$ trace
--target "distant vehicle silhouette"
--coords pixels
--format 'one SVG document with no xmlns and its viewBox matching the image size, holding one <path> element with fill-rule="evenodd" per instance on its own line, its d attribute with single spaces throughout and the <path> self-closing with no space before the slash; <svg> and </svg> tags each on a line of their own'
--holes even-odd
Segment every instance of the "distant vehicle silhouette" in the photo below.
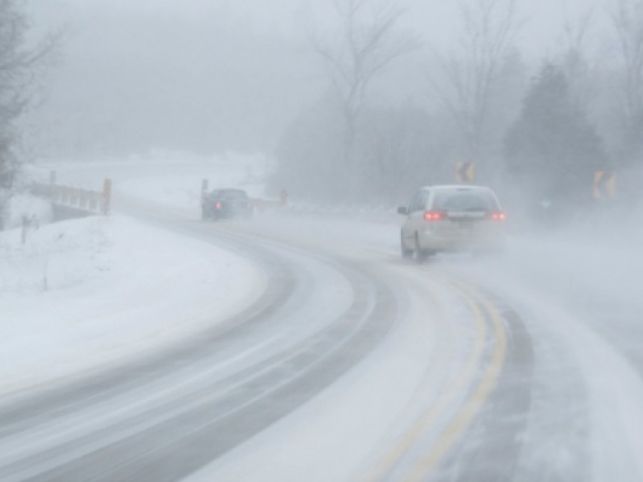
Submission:
<svg viewBox="0 0 643 482">
<path fill-rule="evenodd" d="M 216 220 L 230 218 L 248 218 L 252 216 L 253 208 L 250 198 L 244 190 L 238 189 L 216 189 L 205 195 L 202 200 L 202 220 Z"/>
</svg>

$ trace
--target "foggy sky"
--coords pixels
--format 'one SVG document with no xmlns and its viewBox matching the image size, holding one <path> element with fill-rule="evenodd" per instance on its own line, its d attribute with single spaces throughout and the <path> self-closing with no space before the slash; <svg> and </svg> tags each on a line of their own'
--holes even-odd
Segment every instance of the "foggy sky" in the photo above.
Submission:
<svg viewBox="0 0 643 482">
<path fill-rule="evenodd" d="M 61 49 L 61 61 L 53 73 L 47 91 L 47 102 L 35 118 L 33 131 L 43 150 L 105 152 L 115 149 L 120 152 L 159 148 L 208 152 L 227 150 L 270 151 L 287 124 L 303 106 L 315 99 L 325 87 L 325 80 L 318 63 L 309 51 L 307 39 L 311 25 L 324 25 L 328 20 L 329 0 L 48 0 L 44 2 L 32 0 L 31 6 L 38 30 L 62 28 L 65 33 Z M 520 14 L 526 23 L 517 42 L 527 56 L 542 60 L 557 49 L 565 17 L 575 19 L 594 5 L 596 19 L 592 41 L 603 37 L 606 0 L 541 0 L 523 3 Z M 447 50 L 458 32 L 458 13 L 455 2 L 440 0 L 399 0 L 408 11 L 402 26 L 426 43 Z M 399 88 L 406 98 L 421 97 L 426 93 L 413 90 L 422 83 L 415 73 L 401 76 Z M 409 70 L 426 61 L 421 53 L 404 68 Z"/>
<path fill-rule="evenodd" d="M 51 4 L 40 7 L 49 13 L 53 10 L 59 10 L 64 18 L 64 12 L 81 11 L 86 15 L 96 14 L 95 21 L 100 21 L 100 16 L 106 12 L 118 15 L 130 15 L 134 12 L 143 13 L 153 22 L 154 18 L 168 15 L 191 18 L 215 12 L 242 23 L 250 29 L 284 35 L 301 35 L 307 27 L 302 20 L 311 11 L 319 14 L 328 9 L 329 0 L 184 0 L 179 2 L 175 0 L 49 0 Z M 602 17 L 612 0 L 538 0 L 520 2 L 520 15 L 525 21 L 520 43 L 526 49 L 539 52 L 547 51 L 557 43 L 566 17 L 572 20 L 588 10 L 594 11 L 595 23 L 601 28 L 605 27 Z M 457 30 L 458 14 L 457 2 L 441 0 L 397 0 L 397 4 L 407 9 L 406 23 L 419 35 L 430 42 L 441 44 L 449 41 Z"/>
</svg>

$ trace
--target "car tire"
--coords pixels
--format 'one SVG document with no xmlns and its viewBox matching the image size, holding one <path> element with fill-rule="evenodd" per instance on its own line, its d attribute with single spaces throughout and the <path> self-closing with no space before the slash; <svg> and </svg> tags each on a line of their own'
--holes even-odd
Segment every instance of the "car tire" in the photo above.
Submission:
<svg viewBox="0 0 643 482">
<path fill-rule="evenodd" d="M 427 260 L 428 256 L 426 251 L 422 249 L 419 238 L 419 236 L 416 232 L 414 239 L 414 244 L 413 257 L 417 263 L 423 263 Z"/>
<path fill-rule="evenodd" d="M 402 233 L 401 237 L 400 242 L 401 255 L 403 259 L 411 259 L 413 256 L 413 250 L 406 247 L 404 241 L 404 237 Z"/>
</svg>

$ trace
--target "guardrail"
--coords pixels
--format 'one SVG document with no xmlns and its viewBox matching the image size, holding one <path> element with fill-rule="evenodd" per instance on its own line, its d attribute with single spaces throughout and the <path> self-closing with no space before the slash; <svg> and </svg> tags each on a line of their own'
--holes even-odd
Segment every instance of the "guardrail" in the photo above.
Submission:
<svg viewBox="0 0 643 482">
<path fill-rule="evenodd" d="M 102 191 L 97 191 L 56 184 L 56 175 L 53 171 L 50 175 L 49 183 L 33 183 L 31 190 L 34 195 L 47 199 L 55 206 L 72 210 L 75 210 L 88 215 L 95 214 L 108 215 L 111 209 L 112 181 L 108 178 L 104 179 Z"/>
</svg>

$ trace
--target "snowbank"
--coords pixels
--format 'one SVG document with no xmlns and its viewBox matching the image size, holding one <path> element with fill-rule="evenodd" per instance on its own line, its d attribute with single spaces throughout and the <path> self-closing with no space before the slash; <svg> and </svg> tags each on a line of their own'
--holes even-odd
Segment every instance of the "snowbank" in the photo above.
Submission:
<svg viewBox="0 0 643 482">
<path fill-rule="evenodd" d="M 175 342 L 178 338 L 196 333 L 236 312 L 260 295 L 265 283 L 262 275 L 242 258 L 207 244 L 134 222 L 126 218 L 90 218 L 49 225 L 32 232 L 26 245 L 21 245 L 19 229 L 0 233 L 0 377 L 0 395 L 59 377 L 65 377 Z"/>
</svg>

